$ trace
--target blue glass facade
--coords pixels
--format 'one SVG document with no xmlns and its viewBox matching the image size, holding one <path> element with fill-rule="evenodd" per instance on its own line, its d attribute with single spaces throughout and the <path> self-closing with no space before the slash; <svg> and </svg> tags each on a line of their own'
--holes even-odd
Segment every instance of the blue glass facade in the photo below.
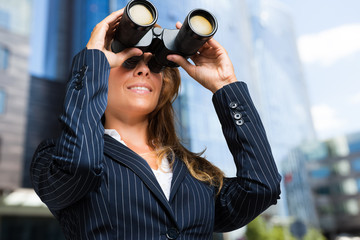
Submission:
<svg viewBox="0 0 360 240">
<path fill-rule="evenodd" d="M 4 90 L 2 89 L 0 89 L 0 115 L 4 113 L 5 111 L 5 110 L 6 94 Z"/>
<path fill-rule="evenodd" d="M 349 153 L 351 153 L 360 152 L 360 133 L 355 133 L 357 134 L 352 134 L 347 137 L 347 141 L 349 146 Z"/>
<path fill-rule="evenodd" d="M 253 96 L 255 96 L 254 101 L 257 106 L 263 121 L 275 159 L 281 172 L 289 166 L 282 166 L 283 161 L 290 154 L 293 161 L 298 162 L 302 157 L 298 159 L 291 154 L 292 149 L 307 141 L 311 141 L 315 138 L 315 134 L 312 121 L 305 82 L 298 53 L 292 20 L 286 7 L 278 1 L 274 0 L 249 0 L 248 2 L 253 58 L 253 69 L 254 75 L 252 87 Z M 284 199 L 291 198 L 299 209 L 298 213 L 303 215 L 302 219 L 306 219 L 307 212 L 299 203 L 300 199 L 305 199 L 310 196 L 304 191 L 297 192 L 295 196 L 305 195 L 296 199 L 292 196 L 288 196 L 287 187 L 282 187 L 282 198 L 274 211 L 278 214 L 283 215 L 288 215 L 291 210 L 288 210 L 287 205 Z M 316 224 L 316 218 L 314 218 L 314 224 Z M 295 156 L 300 157 L 297 153 Z"/>
<path fill-rule="evenodd" d="M 353 160 L 351 168 L 356 172 L 360 172 L 360 158 L 357 158 Z"/>
<path fill-rule="evenodd" d="M 22 36 L 27 36 L 30 34 L 31 28 L 28 28 L 32 17 L 31 10 L 33 0 L 10 0 L 12 1 L 4 0 L 0 0 L 0 28 L 8 31 L 12 33 L 18 34 Z"/>
<path fill-rule="evenodd" d="M 298 146 L 306 141 L 315 139 L 315 134 L 311 118 L 310 110 L 305 82 L 299 57 L 297 50 L 296 41 L 291 17 L 286 8 L 280 2 L 273 0 L 248 0 L 251 15 L 252 37 L 252 41 L 254 45 L 254 53 L 255 67 L 257 75 L 255 87 L 259 97 L 257 101 L 273 150 L 274 155 L 279 163 L 284 159 L 291 149 Z"/>
</svg>

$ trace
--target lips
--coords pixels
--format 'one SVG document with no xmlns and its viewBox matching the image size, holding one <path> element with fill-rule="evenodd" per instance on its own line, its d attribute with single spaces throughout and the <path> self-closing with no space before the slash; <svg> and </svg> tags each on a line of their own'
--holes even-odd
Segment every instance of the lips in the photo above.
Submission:
<svg viewBox="0 0 360 240">
<path fill-rule="evenodd" d="M 138 90 L 149 91 L 150 93 L 150 89 L 149 89 L 145 87 L 132 87 L 129 89 L 134 90 Z"/>
<path fill-rule="evenodd" d="M 145 93 L 150 92 L 148 93 L 152 92 L 152 88 L 149 85 L 145 84 L 135 84 L 127 87 L 129 90 L 141 93 Z"/>
</svg>

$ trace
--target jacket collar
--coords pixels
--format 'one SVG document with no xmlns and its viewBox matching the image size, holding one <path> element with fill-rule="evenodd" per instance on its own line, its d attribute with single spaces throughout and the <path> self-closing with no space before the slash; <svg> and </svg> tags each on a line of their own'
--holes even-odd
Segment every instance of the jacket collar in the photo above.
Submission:
<svg viewBox="0 0 360 240">
<path fill-rule="evenodd" d="M 170 204 L 172 201 L 176 193 L 188 170 L 185 165 L 182 161 L 175 157 L 175 161 L 173 165 L 173 176 L 171 186 L 169 202 L 166 198 L 154 174 L 146 160 L 141 157 L 136 153 L 126 146 L 118 142 L 118 141 L 107 135 L 104 135 L 104 154 L 108 156 L 115 161 L 127 166 L 131 170 L 141 179 L 148 188 L 157 198 L 173 218 L 175 224 L 177 225 L 175 218 L 175 216 Z"/>
</svg>

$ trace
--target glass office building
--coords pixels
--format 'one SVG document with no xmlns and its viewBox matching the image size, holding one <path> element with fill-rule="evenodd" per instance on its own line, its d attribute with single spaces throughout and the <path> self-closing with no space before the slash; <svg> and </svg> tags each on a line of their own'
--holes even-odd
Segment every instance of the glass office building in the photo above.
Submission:
<svg viewBox="0 0 360 240">
<path fill-rule="evenodd" d="M 323 143 L 327 146 L 328 152 L 324 158 L 316 160 L 308 158 L 307 168 L 309 180 L 313 194 L 316 200 L 315 204 L 321 225 L 322 229 L 329 234 L 341 233 L 345 232 L 355 234 L 360 234 L 360 169 L 360 132 L 331 139 Z"/>
<path fill-rule="evenodd" d="M 279 164 L 291 149 L 305 142 L 315 138 L 315 134 L 311 117 L 309 102 L 301 65 L 297 49 L 294 29 L 292 19 L 284 5 L 277 1 L 271 0 L 249 0 L 249 5 L 251 16 L 252 38 L 254 52 L 255 72 L 258 75 L 255 79 L 255 90 L 257 93 L 256 101 L 271 143 L 273 152 L 277 159 Z"/>
<path fill-rule="evenodd" d="M 272 149 L 274 156 L 280 170 L 283 168 L 281 164 L 291 151 L 294 148 L 305 142 L 313 140 L 315 136 L 310 110 L 305 82 L 297 49 L 294 29 L 291 17 L 286 7 L 278 1 L 274 0 L 249 0 L 248 2 L 253 54 L 253 71 L 254 75 L 252 87 L 255 102 L 262 118 Z M 282 187 L 282 197 L 277 206 L 271 208 L 270 214 L 277 214 L 283 216 L 288 216 L 288 208 L 285 200 L 287 196 L 286 188 Z"/>
<path fill-rule="evenodd" d="M 356 235 L 360 234 L 360 171 L 360 133 L 355 133 L 345 136 L 341 136 L 322 142 L 312 142 L 295 149 L 284 162 L 285 186 L 288 194 L 287 198 L 290 214 L 301 219 L 306 223 L 313 226 L 318 220 L 318 225 L 327 236 L 332 237 L 341 233 L 355 234 Z M 300 156 L 295 159 L 291 158 L 295 153 Z M 303 209 L 305 204 L 306 210 Z"/>
<path fill-rule="evenodd" d="M 27 110 L 27 104 L 30 79 L 28 72 L 28 58 L 30 53 L 29 42 L 31 11 L 31 1 L 27 0 L 17 0 L 11 1 L 0 0 L 0 197 L 2 191 L 11 191 L 21 186 L 23 159 L 23 145 L 25 141 Z"/>
</svg>

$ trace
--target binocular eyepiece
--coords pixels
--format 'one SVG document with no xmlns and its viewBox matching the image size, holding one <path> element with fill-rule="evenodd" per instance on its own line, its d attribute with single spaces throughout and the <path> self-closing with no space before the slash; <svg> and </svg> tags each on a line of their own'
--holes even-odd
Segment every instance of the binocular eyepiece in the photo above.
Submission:
<svg viewBox="0 0 360 240">
<path fill-rule="evenodd" d="M 175 63 L 166 59 L 167 55 L 172 54 L 178 54 L 186 58 L 195 54 L 204 44 L 208 40 L 214 35 L 218 27 L 216 19 L 210 12 L 202 9 L 195 9 L 190 12 L 185 19 L 180 29 L 165 29 L 154 26 L 158 18 L 158 14 L 157 10 L 153 4 L 146 0 L 132 0 L 127 5 L 117 28 L 111 47 L 112 51 L 116 53 L 130 47 L 135 47 L 139 48 L 144 52 L 151 52 L 153 55 L 148 64 L 149 69 L 153 72 L 158 73 L 165 67 L 178 67 Z M 134 68 L 141 57 L 132 57 L 124 62 L 123 66 L 129 68 Z"/>
</svg>

